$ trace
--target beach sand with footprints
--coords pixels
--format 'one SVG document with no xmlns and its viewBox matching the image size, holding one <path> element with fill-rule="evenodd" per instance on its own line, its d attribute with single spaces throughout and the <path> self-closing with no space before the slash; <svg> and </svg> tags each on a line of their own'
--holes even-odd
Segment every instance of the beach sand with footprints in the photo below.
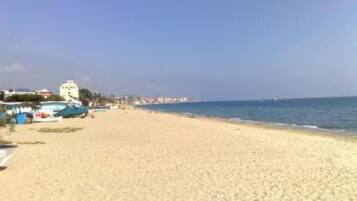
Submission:
<svg viewBox="0 0 357 201">
<path fill-rule="evenodd" d="M 68 201 L 98 201 L 137 200 L 176 201 L 273 200 L 351 200 L 357 200 L 357 145 L 354 139 L 341 137 L 325 136 L 304 131 L 274 128 L 244 124 L 237 124 L 204 118 L 196 118 L 138 110 L 122 111 L 118 109 L 95 114 L 95 118 L 75 119 L 66 119 L 58 123 L 34 124 L 17 127 L 10 139 L 19 145 L 5 169 L 0 171 L 0 196 L 7 201 L 55 201 L 59 200 Z"/>
</svg>

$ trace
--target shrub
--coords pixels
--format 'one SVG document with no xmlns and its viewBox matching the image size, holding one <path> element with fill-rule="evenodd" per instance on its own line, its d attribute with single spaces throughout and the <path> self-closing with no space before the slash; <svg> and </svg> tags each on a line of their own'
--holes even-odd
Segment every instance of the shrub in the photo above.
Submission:
<svg viewBox="0 0 357 201">
<path fill-rule="evenodd" d="M 44 100 L 44 98 L 42 96 L 34 94 L 16 94 L 11 96 L 10 96 L 5 99 L 5 102 L 39 102 Z"/>
<path fill-rule="evenodd" d="M 49 96 L 46 100 L 47 101 L 62 101 L 66 100 L 62 97 L 58 95 L 51 95 L 53 96 Z"/>
</svg>

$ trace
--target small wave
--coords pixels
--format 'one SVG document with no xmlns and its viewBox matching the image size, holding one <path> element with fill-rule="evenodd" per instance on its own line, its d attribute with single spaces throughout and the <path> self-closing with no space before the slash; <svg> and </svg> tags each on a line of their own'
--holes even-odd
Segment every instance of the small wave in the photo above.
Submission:
<svg viewBox="0 0 357 201">
<path fill-rule="evenodd" d="M 267 122 L 260 121 L 248 120 L 244 120 L 244 121 L 249 123 L 258 124 L 256 123 L 260 124 L 269 123 Z"/>
<path fill-rule="evenodd" d="M 317 126 L 311 125 L 302 125 L 302 127 L 310 129 L 321 129 Z"/>
<path fill-rule="evenodd" d="M 230 120 L 237 121 L 242 121 L 242 119 L 240 118 L 230 118 Z"/>
<path fill-rule="evenodd" d="M 288 124 L 282 123 L 270 123 L 270 124 L 278 126 L 288 126 Z"/>
<path fill-rule="evenodd" d="M 348 131 L 345 129 L 330 129 L 333 131 L 341 133 L 346 132 Z"/>
<path fill-rule="evenodd" d="M 183 112 L 185 113 L 181 113 L 184 115 L 191 118 L 201 117 L 205 117 L 203 116 L 202 116 L 188 112 Z"/>
</svg>

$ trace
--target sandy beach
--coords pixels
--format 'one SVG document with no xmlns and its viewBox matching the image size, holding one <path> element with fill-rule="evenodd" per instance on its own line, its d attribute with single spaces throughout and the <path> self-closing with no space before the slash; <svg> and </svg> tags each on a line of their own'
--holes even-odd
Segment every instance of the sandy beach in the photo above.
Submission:
<svg viewBox="0 0 357 201">
<path fill-rule="evenodd" d="M 98 201 L 133 200 L 177 201 L 274 200 L 346 200 L 350 201 L 357 200 L 357 144 L 352 140 L 308 134 L 303 131 L 271 128 L 242 124 L 235 124 L 210 119 L 185 117 L 176 115 L 136 110 L 124 111 L 113 110 L 103 113 L 95 113 L 95 118 L 75 119 L 67 119 L 59 123 L 34 124 L 17 127 L 16 132 L 10 139 L 20 144 L 8 164 L 7 169 L 0 171 L 0 196 L 7 201 L 55 201 L 59 200 Z M 83 129 L 75 132 L 63 133 L 40 133 L 39 128 L 62 128 L 64 127 L 78 127 Z"/>
</svg>

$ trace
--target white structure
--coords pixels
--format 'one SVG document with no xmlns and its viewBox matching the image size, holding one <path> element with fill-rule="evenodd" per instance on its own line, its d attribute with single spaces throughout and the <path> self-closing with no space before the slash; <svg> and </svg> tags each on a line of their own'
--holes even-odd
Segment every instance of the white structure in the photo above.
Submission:
<svg viewBox="0 0 357 201">
<path fill-rule="evenodd" d="M 60 96 L 62 97 L 67 101 L 73 101 L 79 99 L 79 89 L 77 85 L 72 80 L 68 80 L 68 81 L 60 86 Z"/>
<path fill-rule="evenodd" d="M 1 90 L 1 93 L 2 91 L 4 97 L 2 98 L 6 99 L 8 97 L 15 95 L 20 95 L 31 94 L 35 94 L 35 92 L 29 89 L 11 89 L 7 90 Z"/>
<path fill-rule="evenodd" d="M 45 99 L 46 99 L 52 95 L 52 91 L 51 93 L 48 89 L 40 89 L 42 90 L 38 90 L 37 89 L 36 94 L 41 96 Z"/>
<path fill-rule="evenodd" d="M 5 112 L 9 115 L 11 116 L 14 115 L 21 113 L 31 113 L 33 112 L 33 108 L 29 105 L 24 104 L 20 102 L 16 102 L 8 103 L 0 102 L 0 105 L 4 105 L 5 107 Z"/>
</svg>

